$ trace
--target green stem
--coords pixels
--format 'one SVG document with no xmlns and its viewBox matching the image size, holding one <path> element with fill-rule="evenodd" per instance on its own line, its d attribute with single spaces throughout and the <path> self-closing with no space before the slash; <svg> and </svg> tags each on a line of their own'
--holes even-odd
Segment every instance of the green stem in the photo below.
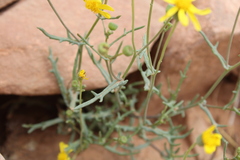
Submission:
<svg viewBox="0 0 240 160">
<path fill-rule="evenodd" d="M 229 68 L 230 69 L 225 70 L 215 82 L 204 96 L 197 102 L 187 107 L 180 108 L 179 111 L 188 109 L 193 107 L 201 103 L 209 97 L 218 85 L 227 74 L 234 69 L 240 66 L 240 62 L 237 63 Z"/>
<path fill-rule="evenodd" d="M 112 68 L 112 64 L 111 63 L 109 64 L 110 70 L 110 74 L 114 77 L 112 78 L 116 78 L 115 79 L 120 81 L 121 79 L 115 76 L 115 75 Z"/>
<path fill-rule="evenodd" d="M 157 67 L 156 69 L 159 70 L 160 68 L 160 66 L 164 57 L 165 53 L 166 50 L 172 36 L 175 30 L 178 23 L 178 21 L 175 21 L 175 22 L 168 36 L 167 37 L 166 42 L 164 44 L 161 54 L 160 58 L 158 62 Z"/>
<path fill-rule="evenodd" d="M 238 62 L 238 63 L 231 67 L 227 70 L 225 70 L 222 74 L 212 86 L 205 95 L 202 99 L 203 99 L 200 103 L 204 100 L 208 98 L 218 85 L 222 80 L 230 71 L 239 66 L 240 66 L 240 62 Z"/>
<path fill-rule="evenodd" d="M 132 44 L 134 52 L 132 59 L 126 70 L 123 75 L 122 78 L 125 79 L 130 69 L 134 62 L 136 57 L 137 57 L 136 49 L 134 39 L 134 31 L 135 33 L 134 26 L 134 22 L 135 18 L 134 11 L 134 0 L 132 0 Z"/>
<path fill-rule="evenodd" d="M 228 65 L 229 62 L 230 52 L 233 38 L 235 29 L 238 19 L 240 13 L 240 9 L 239 7 L 237 15 L 235 19 L 233 27 L 230 38 L 228 45 L 227 54 L 227 58 L 226 59 Z"/>
<path fill-rule="evenodd" d="M 111 82 L 113 81 L 113 76 L 112 78 L 111 70 L 109 66 L 109 64 L 107 60 L 105 60 L 105 61 L 109 75 Z"/>
<path fill-rule="evenodd" d="M 79 54 L 78 65 L 78 71 L 77 69 L 78 73 L 81 69 L 82 59 L 82 55 L 83 45 L 82 45 L 80 46 L 79 47 L 77 55 L 78 54 Z"/>
<path fill-rule="evenodd" d="M 97 18 L 92 26 L 85 37 L 83 38 L 87 39 L 92 32 L 96 25 L 100 19 L 98 16 Z"/>
<path fill-rule="evenodd" d="M 160 40 L 159 41 L 157 50 L 155 54 L 153 65 L 155 68 L 157 61 L 157 59 L 159 55 L 161 46 L 162 46 L 163 39 L 165 34 L 165 32 L 163 32 L 160 37 Z"/>
<path fill-rule="evenodd" d="M 170 18 L 159 31 L 147 44 L 138 51 L 136 55 L 134 55 L 130 63 L 124 73 L 122 77 L 124 79 L 125 79 L 129 71 L 135 60 L 135 59 L 139 53 L 140 53 L 148 47 L 146 46 L 149 46 L 153 41 L 157 39 L 160 34 L 165 30 L 165 28 L 168 24 L 170 20 Z"/>
<path fill-rule="evenodd" d="M 61 18 L 52 4 L 50 0 L 47 0 L 50 5 L 50 6 L 53 10 L 56 15 L 60 21 L 61 23 L 64 27 L 75 39 L 75 40 L 79 42 L 79 40 L 77 38 L 69 29 L 65 24 Z"/>
<path fill-rule="evenodd" d="M 165 43 L 164 44 L 160 57 L 160 58 L 157 65 L 156 70 L 158 71 L 160 68 L 160 66 L 162 62 L 163 58 L 165 54 L 166 49 L 174 32 L 178 23 L 177 21 L 176 21 L 173 26 L 167 38 Z M 147 95 L 146 104 L 144 112 L 144 124 L 146 121 L 147 117 L 147 113 L 149 105 L 149 104 L 153 90 L 154 85 L 157 73 L 155 73 L 155 74 L 151 76 L 151 79 L 150 88 Z"/>
<path fill-rule="evenodd" d="M 111 64 L 109 64 L 107 60 L 105 60 L 108 71 L 110 77 L 111 83 L 113 80 L 113 75 L 115 78 L 115 76 L 112 71 Z M 120 99 L 119 93 L 119 89 L 114 92 L 114 93 L 117 100 L 117 102 L 120 109 L 122 103 Z M 117 79 L 118 81 L 118 78 Z"/>
<path fill-rule="evenodd" d="M 147 30 L 146 42 L 148 43 L 149 42 L 150 34 L 150 26 L 151 22 L 152 12 L 153 4 L 154 0 L 151 0 L 150 4 L 148 17 Z M 149 44 L 147 47 L 147 53 L 150 63 L 151 65 L 152 63 L 152 61 L 149 49 Z"/>
<path fill-rule="evenodd" d="M 184 160 L 186 160 L 187 157 L 190 152 L 197 144 L 196 142 L 192 144 L 185 153 L 183 159 Z"/>
<path fill-rule="evenodd" d="M 82 108 L 80 108 L 79 111 L 80 125 L 81 130 L 80 137 L 80 148 L 82 149 L 83 134 L 83 125 L 84 127 L 83 119 Z M 83 85 L 82 84 L 83 79 L 80 79 L 79 82 L 80 86 L 79 101 L 79 106 L 82 102 L 82 89 Z"/>
<path fill-rule="evenodd" d="M 136 55 L 135 38 L 134 40 L 134 37 L 135 33 L 134 29 L 135 23 L 135 11 L 134 0 L 130 1 L 133 3 L 131 3 L 132 7 L 132 44 L 134 52 L 134 55 Z"/>
</svg>

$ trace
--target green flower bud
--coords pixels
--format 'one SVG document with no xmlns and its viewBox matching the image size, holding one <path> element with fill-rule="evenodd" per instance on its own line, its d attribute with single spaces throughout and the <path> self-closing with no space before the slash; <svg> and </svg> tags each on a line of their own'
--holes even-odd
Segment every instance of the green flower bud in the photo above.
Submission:
<svg viewBox="0 0 240 160">
<path fill-rule="evenodd" d="M 78 88 L 78 81 L 77 80 L 73 80 L 72 83 L 72 87 L 74 88 Z"/>
<path fill-rule="evenodd" d="M 124 144 L 128 142 L 128 138 L 125 136 L 121 136 L 118 138 L 118 142 L 123 143 Z"/>
<path fill-rule="evenodd" d="M 114 23 L 110 22 L 108 25 L 108 28 L 113 31 L 115 31 L 118 27 L 118 25 Z"/>
<path fill-rule="evenodd" d="M 66 115 L 70 117 L 73 115 L 73 111 L 68 109 L 66 112 Z"/>
<path fill-rule="evenodd" d="M 132 56 L 134 52 L 133 47 L 129 45 L 126 46 L 125 45 L 122 51 L 125 56 Z"/>
<path fill-rule="evenodd" d="M 106 56 L 107 56 L 109 48 L 110 47 L 108 43 L 104 42 L 100 43 L 98 46 L 98 50 L 101 55 Z"/>
</svg>

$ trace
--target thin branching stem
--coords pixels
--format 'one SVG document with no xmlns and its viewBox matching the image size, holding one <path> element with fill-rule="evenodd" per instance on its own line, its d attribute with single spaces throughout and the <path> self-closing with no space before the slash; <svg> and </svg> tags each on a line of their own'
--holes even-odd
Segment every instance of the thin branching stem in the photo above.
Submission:
<svg viewBox="0 0 240 160">
<path fill-rule="evenodd" d="M 53 5 L 50 0 L 47 0 L 52 9 L 58 18 L 61 23 L 67 31 L 68 32 L 72 35 L 72 38 L 73 36 L 75 40 L 79 41 L 79 40 L 70 30 L 63 21 L 58 13 Z"/>
<path fill-rule="evenodd" d="M 157 73 L 157 71 L 155 74 L 151 76 L 150 90 L 149 90 L 147 95 L 145 108 L 144 111 L 144 124 L 146 121 L 147 117 L 147 113 L 150 100 L 153 92 L 153 88 L 154 86 Z M 160 68 L 160 66 L 162 62 L 163 58 L 165 54 L 166 49 L 174 32 L 178 23 L 176 22 L 178 21 L 176 21 L 173 26 L 167 38 L 165 43 L 164 44 L 160 57 L 160 58 L 157 65 L 156 70 L 158 71 Z"/>
<path fill-rule="evenodd" d="M 226 58 L 227 64 L 229 64 L 229 60 L 231 47 L 234 34 L 234 33 L 238 19 L 240 13 L 240 9 L 239 7 L 234 23 L 233 28 L 231 33 L 230 38 L 228 45 L 227 54 Z"/>
</svg>

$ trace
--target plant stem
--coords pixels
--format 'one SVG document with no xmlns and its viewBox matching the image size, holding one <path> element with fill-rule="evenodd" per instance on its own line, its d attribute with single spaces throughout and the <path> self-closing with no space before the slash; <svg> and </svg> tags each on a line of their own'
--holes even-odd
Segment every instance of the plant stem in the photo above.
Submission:
<svg viewBox="0 0 240 160">
<path fill-rule="evenodd" d="M 147 30 L 146 42 L 148 43 L 149 42 L 150 32 L 150 26 L 151 22 L 152 12 L 153 4 L 154 0 L 151 0 L 150 4 L 148 17 Z M 152 64 L 152 61 L 149 49 L 149 44 L 147 47 L 147 53 L 149 60 L 150 64 Z"/>
<path fill-rule="evenodd" d="M 179 109 L 178 111 L 185 110 L 193 107 L 201 103 L 209 97 L 218 85 L 227 74 L 234 69 L 240 66 L 240 62 L 237 63 L 229 68 L 230 69 L 225 70 L 215 82 L 204 96 L 197 102 L 189 106 L 185 107 Z"/>
<path fill-rule="evenodd" d="M 93 30 L 100 19 L 98 16 L 97 18 L 92 26 L 85 37 L 83 38 L 87 39 Z"/>
<path fill-rule="evenodd" d="M 58 18 L 61 23 L 64 27 L 75 39 L 75 40 L 79 42 L 78 38 L 73 34 L 65 24 L 61 18 L 52 4 L 50 0 L 47 0 L 54 12 Z"/>
<path fill-rule="evenodd" d="M 132 43 L 134 54 L 135 56 L 136 54 L 135 39 L 134 40 L 135 29 L 134 31 L 135 21 L 135 11 L 134 0 L 131 1 L 132 11 Z"/>
<path fill-rule="evenodd" d="M 230 52 L 233 38 L 235 29 L 238 19 L 240 13 L 240 9 L 239 7 L 237 15 L 235 19 L 233 27 L 230 38 L 228 45 L 227 54 L 227 58 L 226 59 L 228 65 L 229 62 Z"/>
<path fill-rule="evenodd" d="M 83 125 L 83 119 L 82 108 L 80 108 L 79 111 L 80 125 L 81 130 L 80 137 L 80 148 L 83 149 L 82 147 L 83 133 L 83 127 L 84 123 Z M 80 86 L 79 101 L 79 106 L 82 102 L 82 87 L 83 87 L 82 83 L 83 79 L 80 79 L 79 82 Z"/>
<path fill-rule="evenodd" d="M 157 62 L 157 59 L 159 55 L 161 46 L 162 46 L 163 38 L 164 38 L 165 32 L 163 32 L 160 37 L 160 38 L 157 49 L 156 54 L 154 58 L 153 66 L 155 67 Z"/>
<path fill-rule="evenodd" d="M 193 143 L 188 149 L 185 153 L 183 159 L 184 160 L 186 160 L 187 157 L 190 152 L 197 144 L 198 143 Z"/>
<path fill-rule="evenodd" d="M 170 18 L 159 31 L 147 44 L 138 51 L 136 55 L 133 55 L 133 57 L 130 63 L 124 73 L 122 77 L 124 79 L 125 79 L 130 69 L 133 64 L 133 63 L 135 60 L 135 59 L 139 53 L 140 53 L 146 49 L 148 45 L 149 46 L 154 40 L 156 40 L 161 33 L 165 30 L 165 28 L 168 24 L 170 20 Z"/>
<path fill-rule="evenodd" d="M 79 54 L 78 65 L 78 71 L 77 69 L 78 73 L 81 69 L 82 59 L 82 55 L 83 45 L 79 46 L 79 48 L 77 54 Z"/>
<path fill-rule="evenodd" d="M 165 54 L 166 49 L 173 34 L 175 30 L 178 23 L 176 20 L 167 38 L 165 43 L 164 44 L 160 57 L 160 58 L 157 65 L 156 70 L 158 71 L 160 68 L 160 66 L 162 62 L 163 58 Z M 146 123 L 147 116 L 147 112 L 149 105 L 149 104 L 153 90 L 153 88 L 154 86 L 157 73 L 157 71 L 155 74 L 151 76 L 151 79 L 150 88 L 148 92 L 146 100 L 146 104 L 144 112 L 144 123 Z"/>
</svg>

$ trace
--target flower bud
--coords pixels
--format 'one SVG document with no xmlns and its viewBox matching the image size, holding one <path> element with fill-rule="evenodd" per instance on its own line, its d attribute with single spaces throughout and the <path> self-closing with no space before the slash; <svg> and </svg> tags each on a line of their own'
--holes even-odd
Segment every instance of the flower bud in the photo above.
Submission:
<svg viewBox="0 0 240 160">
<path fill-rule="evenodd" d="M 118 139 L 118 143 L 119 142 L 123 144 L 127 143 L 128 141 L 128 137 L 124 136 L 120 136 Z"/>
<path fill-rule="evenodd" d="M 78 81 L 77 80 L 73 80 L 72 83 L 72 87 L 74 88 L 78 88 Z"/>
<path fill-rule="evenodd" d="M 66 112 L 66 115 L 70 117 L 73 115 L 73 111 L 68 109 Z"/>
<path fill-rule="evenodd" d="M 133 47 L 129 45 L 125 46 L 124 45 L 123 51 L 122 51 L 125 56 L 132 56 L 134 52 Z"/>
<path fill-rule="evenodd" d="M 98 46 L 98 50 L 101 55 L 106 56 L 107 56 L 109 48 L 110 47 L 108 43 L 104 42 L 100 43 Z"/>
<path fill-rule="evenodd" d="M 118 27 L 118 25 L 114 23 L 110 22 L 108 25 L 108 28 L 113 31 L 115 31 Z"/>
</svg>

